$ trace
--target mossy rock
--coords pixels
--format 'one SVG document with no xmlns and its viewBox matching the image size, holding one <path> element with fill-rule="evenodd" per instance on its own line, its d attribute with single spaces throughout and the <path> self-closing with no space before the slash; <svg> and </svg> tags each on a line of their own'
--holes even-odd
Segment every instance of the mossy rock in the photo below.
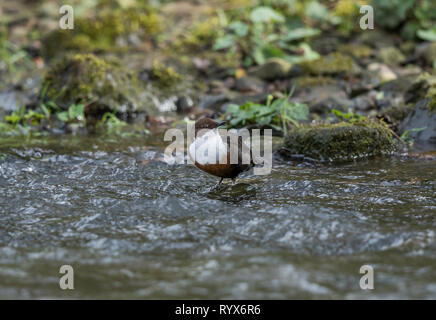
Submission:
<svg viewBox="0 0 436 320">
<path fill-rule="evenodd" d="M 139 83 L 135 74 L 124 70 L 116 59 L 106 60 L 101 59 L 91 54 L 78 54 L 71 56 L 67 56 L 51 67 L 46 74 L 44 78 L 42 88 L 45 90 L 46 98 L 55 102 L 61 108 L 66 109 L 73 103 L 83 103 L 90 106 L 87 110 L 87 114 L 93 114 L 108 111 L 124 114 L 125 113 L 142 113 L 151 114 L 155 113 L 155 108 L 152 103 L 147 103 L 146 93 Z"/>
<path fill-rule="evenodd" d="M 431 75 L 427 73 L 424 73 L 417 78 L 410 87 L 405 93 L 404 97 L 406 103 L 416 103 L 422 100 L 426 99 L 429 101 L 427 105 L 428 109 L 432 112 L 436 112 L 436 76 Z"/>
<path fill-rule="evenodd" d="M 342 122 L 335 124 L 306 125 L 292 129 L 285 138 L 282 155 L 290 156 L 298 154 L 302 155 L 323 161 L 351 161 L 355 159 L 378 155 L 389 154 L 396 150 L 396 144 L 388 127 L 379 121 L 360 120 L 352 123 L 348 122 Z"/>
<path fill-rule="evenodd" d="M 263 80 L 272 80 L 287 77 L 292 67 L 291 63 L 283 59 L 279 58 L 270 58 L 261 65 L 254 68 L 250 70 L 249 75 L 259 78 Z"/>
<path fill-rule="evenodd" d="M 112 51 L 122 48 L 118 45 L 127 41 L 119 41 L 119 40 L 128 38 L 129 35 L 135 34 L 142 38 L 146 38 L 157 34 L 161 29 L 160 19 L 156 13 L 147 6 L 138 8 L 130 8 L 122 9 L 102 10 L 97 13 L 95 17 L 89 18 L 78 18 L 74 20 L 74 30 L 65 30 L 59 29 L 53 32 L 44 40 L 43 55 L 48 58 L 52 58 L 62 51 L 90 52 L 103 51 Z"/>
<path fill-rule="evenodd" d="M 150 73 L 151 79 L 155 85 L 161 88 L 171 87 L 180 82 L 183 78 L 173 67 L 165 65 L 157 61 L 153 62 L 153 67 Z"/>
<path fill-rule="evenodd" d="M 381 48 L 377 53 L 377 57 L 382 63 L 390 65 L 397 66 L 404 62 L 406 58 L 402 52 L 398 49 L 394 47 L 388 47 L 384 48 Z"/>
<path fill-rule="evenodd" d="M 429 43 L 424 52 L 423 56 L 427 64 L 431 66 L 436 62 L 436 42 L 433 42 Z"/>
<path fill-rule="evenodd" d="M 302 63 L 301 66 L 306 72 L 315 75 L 334 75 L 352 73 L 356 73 L 359 69 L 357 65 L 355 64 L 353 59 L 349 56 L 336 52 L 337 53 L 332 53 L 315 60 Z"/>
<path fill-rule="evenodd" d="M 395 45 L 395 41 L 393 37 L 388 33 L 382 29 L 377 29 L 377 28 L 373 30 L 368 30 L 364 32 L 362 32 L 358 38 L 358 42 L 369 46 L 375 48 L 391 47 Z"/>
<path fill-rule="evenodd" d="M 211 48 L 215 42 L 219 34 L 220 22 L 218 17 L 211 17 L 204 21 L 198 21 L 188 30 L 186 34 L 183 34 L 181 39 L 175 42 L 174 47 L 177 51 L 190 51 Z"/>
<path fill-rule="evenodd" d="M 371 57 L 374 53 L 374 50 L 370 47 L 365 45 L 351 44 L 346 44 L 339 46 L 338 51 L 341 53 L 348 54 L 352 56 L 357 59 L 362 59 Z"/>
<path fill-rule="evenodd" d="M 332 85 L 335 84 L 335 79 L 330 77 L 316 76 L 318 77 L 312 76 L 304 76 L 296 79 L 298 86 L 297 88 L 304 88 L 322 86 Z"/>
</svg>

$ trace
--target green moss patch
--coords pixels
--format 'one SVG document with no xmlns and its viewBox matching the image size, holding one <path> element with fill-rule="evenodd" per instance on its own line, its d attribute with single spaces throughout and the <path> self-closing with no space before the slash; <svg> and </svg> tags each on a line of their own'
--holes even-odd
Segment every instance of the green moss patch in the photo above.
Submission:
<svg viewBox="0 0 436 320">
<path fill-rule="evenodd" d="M 105 60 L 98 58 L 92 54 L 76 54 L 76 55 L 65 57 L 51 68 L 46 74 L 43 81 L 43 87 L 46 92 L 46 98 L 54 102 L 63 109 L 67 109 L 71 104 L 80 102 L 90 106 L 87 110 L 87 114 L 100 111 L 123 112 L 140 112 L 153 113 L 154 110 L 150 104 L 144 105 L 141 95 L 143 91 L 138 82 L 136 77 L 133 73 L 127 72 L 119 65 L 117 60 Z"/>
<path fill-rule="evenodd" d="M 74 20 L 74 30 L 64 30 L 60 29 L 55 31 L 46 38 L 44 42 L 43 53 L 45 57 L 51 58 L 61 51 L 70 50 L 80 52 L 104 51 L 109 50 L 113 51 L 117 45 L 117 40 L 124 38 L 132 34 L 136 34 L 142 38 L 146 38 L 156 34 L 161 30 L 160 21 L 158 15 L 152 10 L 146 6 L 139 8 L 133 8 L 106 10 L 102 10 L 93 18 L 78 18 Z"/>
<path fill-rule="evenodd" d="M 293 155 L 298 154 L 324 161 L 350 161 L 359 158 L 392 153 L 396 149 L 396 145 L 391 133 L 387 126 L 378 121 L 359 120 L 352 123 L 348 122 L 342 122 L 335 124 L 321 124 L 313 126 L 308 125 L 295 128 L 291 130 L 285 138 L 283 153 L 285 155 Z"/>
<path fill-rule="evenodd" d="M 371 47 L 364 45 L 349 44 L 339 45 L 338 51 L 341 53 L 348 54 L 358 59 L 367 58 L 371 57 L 374 53 L 374 51 Z"/>
<path fill-rule="evenodd" d="M 186 34 L 181 35 L 182 38 L 177 41 L 174 45 L 175 49 L 179 51 L 188 51 L 204 49 L 212 47 L 215 41 L 219 34 L 220 23 L 218 17 L 212 17 L 204 21 L 197 22 L 188 30 Z"/>
<path fill-rule="evenodd" d="M 357 67 L 353 59 L 349 56 L 336 52 L 320 58 L 316 60 L 312 61 L 305 62 L 301 64 L 302 68 L 308 73 L 316 75 L 322 74 L 327 75 L 335 75 L 345 73 L 351 73 L 357 71 Z"/>
<path fill-rule="evenodd" d="M 167 66 L 157 61 L 153 63 L 153 67 L 151 71 L 151 80 L 160 88 L 170 87 L 173 86 L 182 80 L 183 78 L 173 67 Z"/>
</svg>

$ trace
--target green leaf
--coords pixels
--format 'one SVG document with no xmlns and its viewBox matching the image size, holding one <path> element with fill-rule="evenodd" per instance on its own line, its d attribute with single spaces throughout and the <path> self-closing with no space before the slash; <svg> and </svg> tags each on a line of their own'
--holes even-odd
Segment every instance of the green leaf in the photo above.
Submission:
<svg viewBox="0 0 436 320">
<path fill-rule="evenodd" d="M 436 28 L 432 28 L 434 29 L 425 30 L 421 30 L 423 29 L 417 31 L 417 33 L 418 37 L 424 40 L 429 41 L 436 41 Z"/>
<path fill-rule="evenodd" d="M 406 130 L 401 136 L 402 139 L 405 140 L 410 140 L 410 137 L 409 136 L 411 132 L 420 132 L 428 128 L 426 127 L 422 127 L 424 128 L 414 128 Z"/>
<path fill-rule="evenodd" d="M 76 119 L 80 121 L 84 120 L 84 105 L 82 104 L 74 104 L 69 107 L 68 112 L 69 117 L 72 121 L 72 119 Z"/>
<path fill-rule="evenodd" d="M 68 112 L 66 111 L 61 112 L 57 113 L 57 116 L 60 121 L 64 122 L 68 122 L 69 120 Z"/>
<path fill-rule="evenodd" d="M 290 112 L 290 114 L 288 114 L 290 117 L 296 120 L 307 120 L 308 118 L 309 113 L 309 109 L 307 105 L 300 103 L 293 103 L 287 108 Z"/>
<path fill-rule="evenodd" d="M 43 103 L 39 106 L 41 110 L 47 119 L 48 118 L 49 118 L 51 113 L 49 108 Z"/>
<path fill-rule="evenodd" d="M 12 124 L 16 124 L 20 122 L 21 121 L 21 117 L 19 117 L 19 116 L 15 114 L 10 114 L 12 115 L 5 116 L 5 121 L 8 122 Z"/>
<path fill-rule="evenodd" d="M 283 130 L 282 127 L 278 126 L 279 125 L 269 124 L 270 127 L 277 131 L 281 132 Z"/>
<path fill-rule="evenodd" d="M 315 0 L 313 0 L 306 8 L 306 15 L 310 18 L 314 20 L 326 21 L 328 14 L 328 9 L 322 4 Z"/>
<path fill-rule="evenodd" d="M 265 44 L 265 45 L 257 47 L 254 49 L 252 54 L 254 59 L 256 63 L 260 65 L 264 63 L 267 59 L 275 57 L 281 58 L 285 58 L 287 56 L 285 52 L 279 48 L 273 45 L 267 44 Z"/>
<path fill-rule="evenodd" d="M 255 48 L 254 49 L 252 55 L 255 62 L 259 65 L 263 64 L 266 60 L 264 53 L 261 47 L 257 47 Z"/>
<path fill-rule="evenodd" d="M 240 37 L 244 37 L 248 34 L 249 28 L 249 27 L 247 24 L 240 21 L 235 21 L 230 24 L 229 27 L 236 35 Z"/>
<path fill-rule="evenodd" d="M 226 15 L 224 11 L 220 8 L 218 8 L 217 11 L 218 19 L 219 17 L 220 26 L 224 27 L 227 26 L 228 23 Z"/>
<path fill-rule="evenodd" d="M 299 63 L 308 61 L 312 61 L 318 59 L 320 56 L 316 51 L 312 50 L 312 49 L 309 45 L 305 43 L 301 43 L 297 48 L 297 50 L 303 51 L 303 55 L 287 55 L 283 58 L 289 62 L 294 63 Z"/>
<path fill-rule="evenodd" d="M 240 107 L 238 105 L 234 104 L 230 104 L 227 106 L 226 113 L 229 113 L 234 114 L 238 112 Z"/>
<path fill-rule="evenodd" d="M 309 28 L 298 28 L 296 29 L 290 30 L 287 35 L 283 38 L 283 40 L 288 41 L 292 41 L 301 39 L 315 36 L 321 33 L 319 29 Z"/>
<path fill-rule="evenodd" d="M 388 0 L 390 1 L 382 0 L 372 0 L 371 4 L 374 8 L 375 20 L 377 24 L 383 27 L 392 28 L 398 27 L 401 23 L 407 19 L 407 15 L 414 6 L 416 1 L 414 0 Z"/>
<path fill-rule="evenodd" d="M 225 35 L 222 37 L 217 39 L 213 47 L 213 50 L 220 50 L 228 48 L 234 46 L 236 42 L 236 37 L 233 35 Z"/>
<path fill-rule="evenodd" d="M 280 13 L 270 7 L 262 6 L 256 8 L 251 12 L 250 17 L 250 18 L 253 23 L 266 22 L 271 22 L 269 21 L 282 23 L 286 20 L 285 19 Z"/>
</svg>

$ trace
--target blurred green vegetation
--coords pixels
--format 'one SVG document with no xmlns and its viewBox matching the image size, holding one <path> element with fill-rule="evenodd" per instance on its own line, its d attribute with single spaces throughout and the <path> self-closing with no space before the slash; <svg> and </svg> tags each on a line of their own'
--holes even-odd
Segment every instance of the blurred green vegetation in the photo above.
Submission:
<svg viewBox="0 0 436 320">
<path fill-rule="evenodd" d="M 238 128 L 253 125 L 260 127 L 268 127 L 285 134 L 290 126 L 293 125 L 298 126 L 298 121 L 304 120 L 308 120 L 309 110 L 306 104 L 288 101 L 292 93 L 291 93 L 282 98 L 275 99 L 272 95 L 268 96 L 267 102 L 265 105 L 256 103 L 248 102 L 242 105 L 230 104 L 222 118 L 228 120 L 228 127 L 233 128 Z"/>
<path fill-rule="evenodd" d="M 385 37 L 396 38 L 411 53 L 418 44 L 436 41 L 436 0 L 221 0 L 201 1 L 131 0 L 71 0 L 64 3 L 73 5 L 75 12 L 75 30 L 59 30 L 58 25 L 60 1 L 36 1 L 32 4 L 38 13 L 32 28 L 20 32 L 26 39 L 18 41 L 12 31 L 15 22 L 5 15 L 0 26 L 0 77 L 9 84 L 24 82 L 25 71 L 35 68 L 37 61 L 45 73 L 39 91 L 40 97 L 37 103 L 22 107 L 6 115 L 1 123 L 1 131 L 22 131 L 29 126 L 36 131 L 53 125 L 53 121 L 64 126 L 87 126 L 86 106 L 114 88 L 96 92 L 97 83 L 114 82 L 107 74 L 108 66 L 102 64 L 108 54 L 120 56 L 134 52 L 139 52 L 153 63 L 149 76 L 159 89 L 169 88 L 175 83 L 185 81 L 185 73 L 165 63 L 167 59 L 175 60 L 184 67 L 187 60 L 192 65 L 193 57 L 199 57 L 209 61 L 211 69 L 225 69 L 225 72 L 212 77 L 243 76 L 249 68 L 263 64 L 271 58 L 279 58 L 293 65 L 298 64 L 306 74 L 296 83 L 303 83 L 308 80 L 320 83 L 323 76 L 329 81 L 339 74 L 348 73 L 356 67 L 356 60 L 374 57 L 374 45 L 366 43 L 351 43 L 363 33 L 358 24 L 362 15 L 359 11 L 360 6 L 368 4 L 374 6 L 376 32 L 383 32 L 378 41 L 383 41 Z M 254 124 L 267 125 L 283 132 L 290 126 L 307 119 L 307 105 L 289 102 L 283 99 L 269 100 L 266 104 L 249 102 L 242 105 L 231 105 L 224 115 L 234 127 Z M 92 60 L 98 62 L 95 68 L 77 69 L 77 82 L 70 81 L 61 73 L 47 72 L 72 53 L 94 53 L 97 58 Z M 98 120 L 108 128 L 121 128 L 126 124 L 117 118 L 117 111 L 104 109 Z M 333 35 L 338 42 L 332 42 L 333 49 L 323 53 L 322 39 Z M 436 71 L 436 59 L 424 62 L 426 71 Z M 137 79 L 129 74 L 124 77 L 130 88 Z M 65 95 L 69 98 L 62 101 L 56 99 Z M 117 68 L 113 78 L 121 76 Z M 74 68 L 69 64 L 64 69 Z M 87 93 L 96 91 L 95 96 Z"/>
</svg>

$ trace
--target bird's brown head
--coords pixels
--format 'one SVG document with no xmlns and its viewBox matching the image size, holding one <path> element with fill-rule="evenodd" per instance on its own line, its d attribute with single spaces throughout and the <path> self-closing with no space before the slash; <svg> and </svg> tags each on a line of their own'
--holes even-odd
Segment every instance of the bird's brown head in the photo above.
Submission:
<svg viewBox="0 0 436 320">
<path fill-rule="evenodd" d="M 201 130 L 211 130 L 216 128 L 226 123 L 225 121 L 219 122 L 217 122 L 209 118 L 204 118 L 197 120 L 195 123 L 195 136 L 197 136 L 197 133 Z"/>
</svg>

